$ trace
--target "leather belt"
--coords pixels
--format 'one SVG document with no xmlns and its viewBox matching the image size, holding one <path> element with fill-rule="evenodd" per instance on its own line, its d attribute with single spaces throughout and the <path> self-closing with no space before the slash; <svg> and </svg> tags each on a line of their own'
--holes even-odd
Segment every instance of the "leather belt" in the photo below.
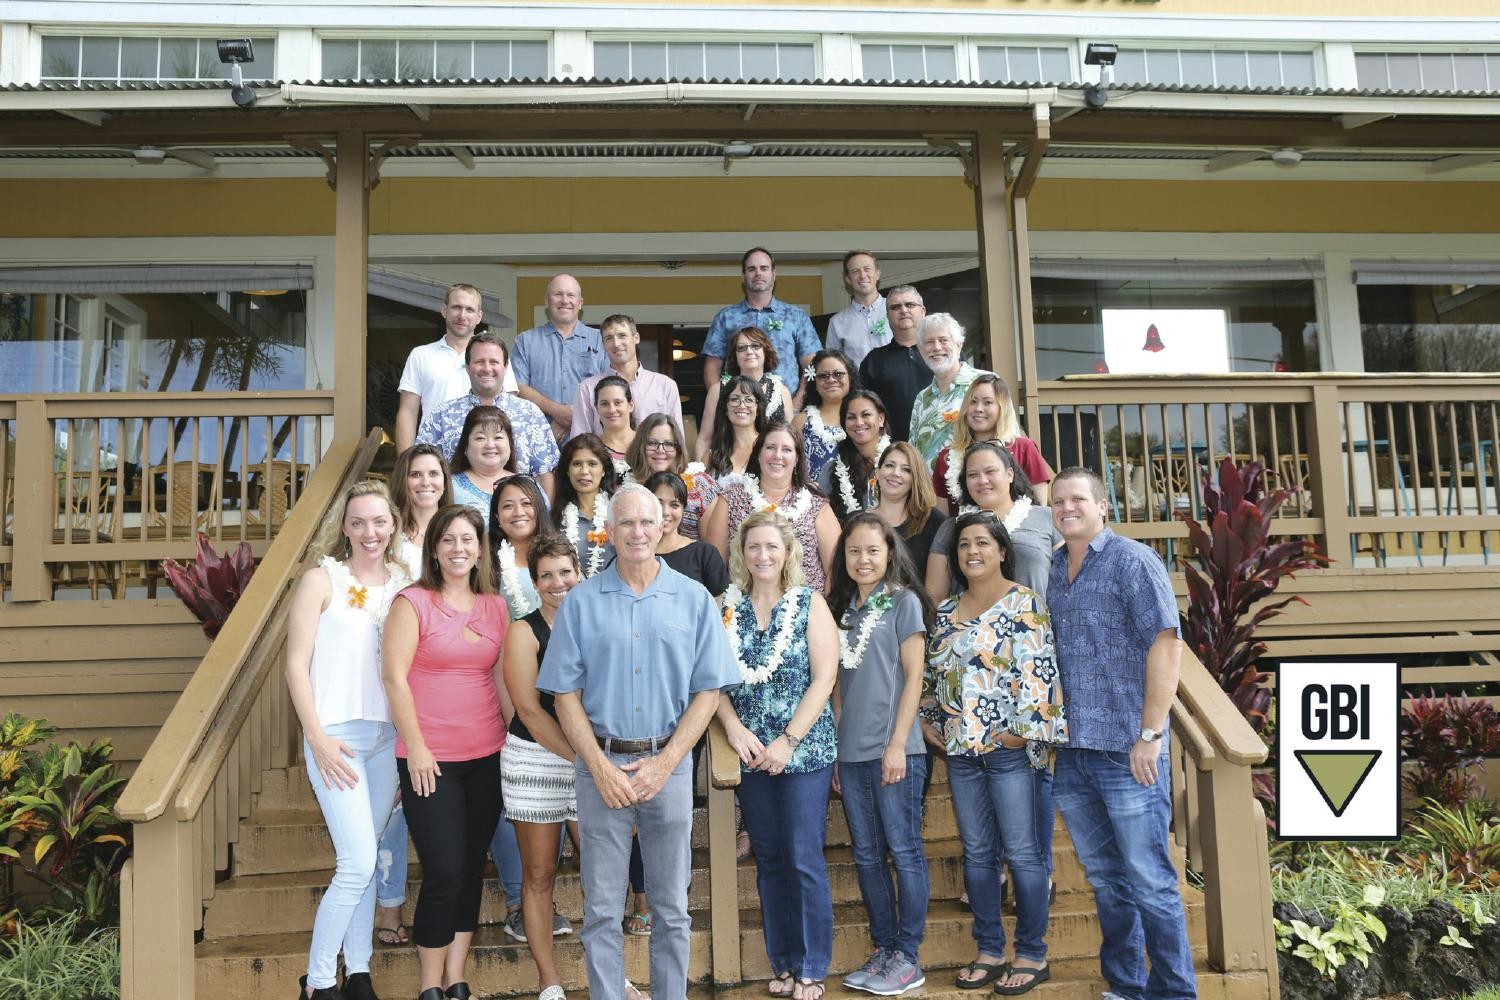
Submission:
<svg viewBox="0 0 1500 1000">
<path fill-rule="evenodd" d="M 664 747 L 670 741 L 671 733 L 662 736 L 646 739 L 621 739 L 595 734 L 597 745 L 607 753 L 630 754 L 641 754 L 654 753 Z"/>
</svg>

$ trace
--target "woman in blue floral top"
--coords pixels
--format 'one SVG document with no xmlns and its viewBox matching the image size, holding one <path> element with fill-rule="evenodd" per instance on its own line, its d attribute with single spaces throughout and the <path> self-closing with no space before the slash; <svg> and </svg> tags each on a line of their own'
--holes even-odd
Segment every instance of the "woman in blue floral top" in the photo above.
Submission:
<svg viewBox="0 0 1500 1000">
<path fill-rule="evenodd" d="M 839 655 L 835 624 L 823 597 L 803 584 L 800 547 L 787 520 L 772 510 L 750 514 L 742 523 L 731 546 L 731 584 L 723 599 L 725 625 L 743 682 L 722 698 L 718 712 L 731 745 L 743 762 L 739 798 L 756 863 L 766 949 L 775 977 L 769 987 L 771 994 L 803 1000 L 820 1000 L 831 955 L 833 922 L 831 894 L 824 858 L 825 825 L 836 750 L 836 729 L 830 705 Z"/>
<path fill-rule="evenodd" d="M 1044 937 L 1048 919 L 1048 844 L 1043 843 L 1035 805 L 1037 786 L 1032 770 L 1046 766 L 1047 745 L 1066 742 L 1067 730 L 1050 622 L 1036 593 L 1014 582 L 1012 547 L 1007 529 L 993 514 L 981 511 L 958 517 L 950 563 L 958 594 L 942 604 L 929 640 L 924 727 L 947 748 L 951 792 L 964 854 L 965 883 L 974 916 L 972 932 L 978 946 L 978 957 L 958 975 L 958 986 L 972 990 L 996 981 L 995 993 L 1019 996 L 1050 977 Z M 1018 915 L 1014 959 L 1007 966 L 998 887 L 1002 854 L 1011 871 Z"/>
</svg>

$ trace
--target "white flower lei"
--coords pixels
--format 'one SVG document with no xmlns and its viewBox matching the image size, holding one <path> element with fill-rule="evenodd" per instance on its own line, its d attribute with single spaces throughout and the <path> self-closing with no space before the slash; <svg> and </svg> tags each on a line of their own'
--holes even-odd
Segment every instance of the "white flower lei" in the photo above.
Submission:
<svg viewBox="0 0 1500 1000">
<path fill-rule="evenodd" d="M 612 464 L 617 477 L 622 484 L 631 481 L 631 470 L 628 461 L 622 458 L 612 458 Z"/>
<path fill-rule="evenodd" d="M 348 564 L 326 555 L 320 563 L 329 574 L 335 593 L 347 600 L 348 605 L 363 612 L 373 620 L 377 628 L 377 638 L 390 609 L 395 594 L 411 582 L 405 567 L 399 567 L 387 564 L 388 581 L 379 587 L 379 598 L 372 602 L 368 598 L 369 585 L 361 584 L 355 576 Z M 356 590 L 366 596 L 356 597 Z"/>
<path fill-rule="evenodd" d="M 962 463 L 961 455 L 956 463 L 954 451 L 950 446 L 948 450 L 948 457 L 945 478 L 948 494 L 954 504 L 959 504 L 963 495 L 959 484 L 959 477 Z"/>
<path fill-rule="evenodd" d="M 780 504 L 772 504 L 761 491 L 758 477 L 748 473 L 743 476 L 742 485 L 748 496 L 753 511 L 758 512 L 774 508 L 792 523 L 796 525 L 809 510 L 812 500 L 810 493 L 805 487 L 783 498 Z"/>
<path fill-rule="evenodd" d="M 499 559 L 502 590 L 512 607 L 518 609 L 517 617 L 523 616 L 535 609 L 527 599 L 521 584 L 520 572 L 516 560 L 516 552 L 514 546 L 507 540 L 501 542 L 498 555 Z"/>
<path fill-rule="evenodd" d="M 772 385 L 766 407 L 766 414 L 767 420 L 785 405 L 780 389 L 783 384 L 778 374 L 773 372 L 769 375 Z"/>
<path fill-rule="evenodd" d="M 1001 520 L 1008 533 L 1013 534 L 1020 526 L 1027 516 L 1033 505 L 1031 498 L 1025 496 L 1013 502 L 1011 511 Z"/>
<path fill-rule="evenodd" d="M 849 640 L 849 629 L 839 629 L 840 653 L 840 661 L 842 669 L 855 670 L 860 667 L 874 631 L 884 616 L 895 603 L 889 594 L 871 594 L 863 606 L 866 613 L 859 629 L 856 643 L 851 647 Z"/>
<path fill-rule="evenodd" d="M 834 460 L 834 475 L 838 483 L 841 498 L 846 514 L 851 514 L 864 508 L 864 503 L 856 501 L 854 494 L 851 475 L 847 466 L 841 457 L 836 456 Z M 888 435 L 883 434 L 878 442 L 876 452 L 878 458 L 889 447 L 891 442 Z"/>
<path fill-rule="evenodd" d="M 810 427 L 814 435 L 820 439 L 830 449 L 836 448 L 846 437 L 846 433 L 842 427 L 829 425 L 823 420 L 820 410 L 817 406 L 810 406 L 805 408 L 806 420 L 806 426 Z"/>
<path fill-rule="evenodd" d="M 743 684 L 761 684 L 773 676 L 788 652 L 795 628 L 795 605 L 800 588 L 789 589 L 778 601 L 772 615 L 778 607 L 781 611 L 781 620 L 764 664 L 756 669 L 751 667 L 744 661 L 740 638 L 740 606 L 744 601 L 744 592 L 732 583 L 723 596 L 724 625 Z M 754 620 L 754 609 L 752 604 L 749 624 L 758 630 L 758 622 Z"/>
<path fill-rule="evenodd" d="M 580 540 L 580 516 L 576 502 L 570 502 L 565 508 L 563 516 L 563 531 L 566 538 L 574 547 L 576 551 L 581 551 Z M 584 578 L 592 578 L 602 567 L 604 559 L 604 544 L 595 544 L 590 550 L 588 560 L 584 568 Z M 601 530 L 596 526 L 606 523 L 609 499 L 602 490 L 596 493 L 592 520 L 597 530 Z"/>
</svg>

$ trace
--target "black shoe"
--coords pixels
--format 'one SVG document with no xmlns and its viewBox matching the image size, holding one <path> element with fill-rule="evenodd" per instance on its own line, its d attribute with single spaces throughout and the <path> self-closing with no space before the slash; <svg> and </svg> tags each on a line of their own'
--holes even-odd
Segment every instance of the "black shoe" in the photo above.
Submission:
<svg viewBox="0 0 1500 1000">
<path fill-rule="evenodd" d="M 470 1000 L 471 992 L 467 982 L 460 982 L 452 985 L 445 990 L 445 995 L 452 1000 Z"/>
<path fill-rule="evenodd" d="M 310 995 L 307 991 L 307 977 L 304 975 L 299 978 L 299 989 L 298 996 L 299 1000 L 338 1000 L 346 1000 L 345 996 L 338 987 L 314 988 Z"/>
<path fill-rule="evenodd" d="M 440 987 L 432 987 L 422 991 L 418 996 L 416 1000 L 447 1000 L 447 996 Z"/>
<path fill-rule="evenodd" d="M 370 974 L 366 972 L 359 972 L 346 975 L 343 990 L 345 1000 L 379 1000 L 372 984 Z"/>
</svg>

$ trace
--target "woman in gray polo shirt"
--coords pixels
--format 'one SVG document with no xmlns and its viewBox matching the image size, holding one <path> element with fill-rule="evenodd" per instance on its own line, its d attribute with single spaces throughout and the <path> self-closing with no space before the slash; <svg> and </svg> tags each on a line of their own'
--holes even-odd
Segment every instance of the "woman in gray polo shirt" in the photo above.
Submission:
<svg viewBox="0 0 1500 1000">
<path fill-rule="evenodd" d="M 834 554 L 830 606 L 840 626 L 840 668 L 834 703 L 838 712 L 838 780 L 851 837 L 855 862 L 875 950 L 863 966 L 843 979 L 844 986 L 890 997 L 924 985 L 925 979 L 917 961 L 930 895 L 929 872 L 921 836 L 923 785 L 928 763 L 917 713 L 922 692 L 926 634 L 936 615 L 893 528 L 875 511 L 853 514 L 846 522 Z M 895 867 L 895 882 L 885 860 L 888 849 Z"/>
</svg>

